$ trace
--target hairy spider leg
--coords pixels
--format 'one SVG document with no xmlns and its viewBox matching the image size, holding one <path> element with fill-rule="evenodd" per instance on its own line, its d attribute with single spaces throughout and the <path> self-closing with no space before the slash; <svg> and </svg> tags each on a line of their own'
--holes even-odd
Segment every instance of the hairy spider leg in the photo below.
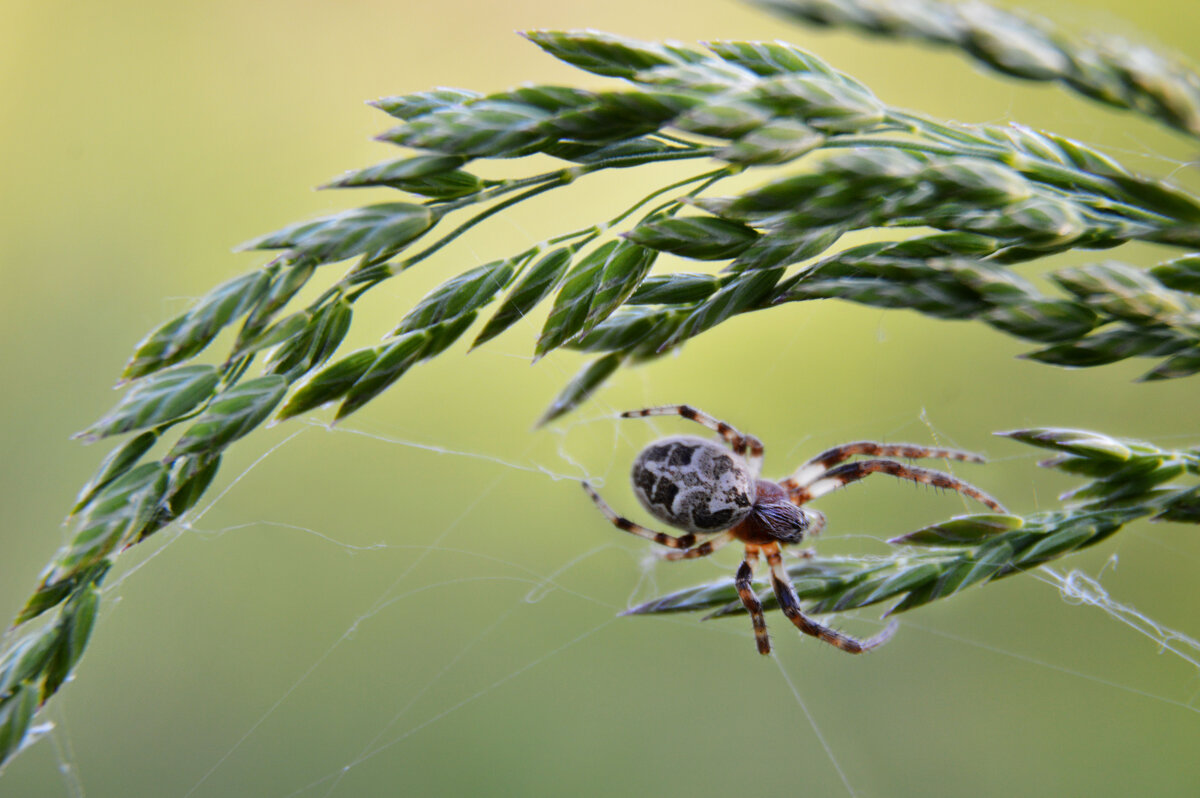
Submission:
<svg viewBox="0 0 1200 798">
<path fill-rule="evenodd" d="M 864 454 L 879 457 L 900 457 L 916 459 L 946 459 L 977 463 L 985 463 L 985 458 L 973 453 L 908 444 L 888 444 L 871 441 L 857 441 L 831 448 L 810 459 L 798 468 L 790 477 L 779 483 L 786 489 L 807 486 L 820 477 L 830 468 L 856 455 Z"/>
<path fill-rule="evenodd" d="M 671 405 L 621 412 L 621 418 L 639 418 L 653 416 L 678 415 L 698 423 L 718 433 L 737 455 L 746 457 L 755 477 L 760 474 L 764 453 L 764 445 L 756 436 L 741 433 L 730 425 L 689 405 Z"/>
<path fill-rule="evenodd" d="M 661 555 L 664 560 L 677 560 L 697 558 L 708 556 L 736 539 L 732 531 L 725 531 L 701 543 L 693 548 L 666 552 Z"/>
<path fill-rule="evenodd" d="M 697 535 L 690 533 L 675 537 L 643 527 L 619 515 L 608 506 L 594 489 L 586 482 L 581 482 L 582 486 L 599 509 L 614 526 L 638 536 L 675 549 L 690 549 L 697 542 Z"/>
<path fill-rule="evenodd" d="M 760 654 L 767 655 L 771 650 L 770 640 L 761 603 L 754 590 L 752 584 L 754 572 L 759 556 L 759 550 L 758 546 L 746 545 L 745 550 L 745 557 L 736 574 L 735 585 L 740 599 L 751 617 L 754 630 L 757 649 Z"/>
<path fill-rule="evenodd" d="M 785 616 L 803 633 L 819 639 L 849 653 L 859 654 L 881 646 L 892 637 L 897 627 L 895 620 L 878 634 L 865 640 L 861 641 L 830 628 L 805 616 L 800 609 L 800 603 L 782 560 L 778 546 L 772 544 L 762 547 L 767 558 L 771 573 L 772 586 Z"/>
<path fill-rule="evenodd" d="M 995 499 L 966 482 L 944 472 L 911 466 L 893 460 L 879 459 L 845 464 L 829 470 L 806 486 L 788 488 L 789 498 L 797 504 L 803 504 L 853 482 L 863 479 L 873 473 L 884 473 L 897 478 L 956 491 L 973 498 L 999 513 L 1007 513 L 1006 509 Z"/>
</svg>

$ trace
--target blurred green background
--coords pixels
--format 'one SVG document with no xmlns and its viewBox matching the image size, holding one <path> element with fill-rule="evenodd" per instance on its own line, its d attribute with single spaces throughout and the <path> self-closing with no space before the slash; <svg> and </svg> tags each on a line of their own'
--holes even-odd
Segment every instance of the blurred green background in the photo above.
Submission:
<svg viewBox="0 0 1200 798">
<path fill-rule="evenodd" d="M 820 448 L 863 437 L 937 443 L 988 452 L 993 464 L 957 470 L 1021 512 L 1050 507 L 1068 483 L 1036 469 L 1037 455 L 990 432 L 1030 425 L 1078 426 L 1180 446 L 1197 443 L 1196 380 L 1134 385 L 1146 361 L 1074 373 L 1014 359 L 1023 346 L 983 327 L 828 303 L 806 303 L 735 320 L 689 344 L 680 356 L 622 373 L 591 403 L 549 430 L 530 427 L 581 360 L 566 352 L 529 367 L 536 319 L 468 356 L 463 343 L 418 369 L 335 432 L 300 420 L 262 431 L 233 447 L 209 498 L 221 498 L 186 531 L 168 530 L 126 554 L 108 580 L 103 612 L 77 676 L 42 714 L 57 730 L 15 760 L 0 779 L 0 796 L 730 795 L 751 792 L 878 796 L 1198 794 L 1198 669 L 1100 611 L 1066 600 L 1034 573 L 905 615 L 895 641 L 870 657 L 852 658 L 795 634 L 772 617 L 778 660 L 757 656 L 746 619 L 615 618 L 632 601 L 733 573 L 737 552 L 689 563 L 653 563 L 647 545 L 606 525 L 571 479 L 601 479 L 614 506 L 636 510 L 624 475 L 639 446 L 684 422 L 617 422 L 615 410 L 686 400 L 766 439 L 768 474 L 779 475 Z M 591 27 L 647 39 L 782 38 L 809 48 L 868 83 L 887 102 L 962 121 L 1023 121 L 1096 143 L 1125 161 L 1196 187 L 1195 144 L 1124 114 L 1102 111 L 1053 87 L 1015 83 L 980 73 L 956 55 L 795 27 L 730 1 L 420 2 L 6 2 L 0 32 L 0 173 L 2 446 L 0 613 L 12 618 L 62 539 L 60 519 L 106 449 L 68 440 L 116 401 L 110 387 L 136 340 L 212 286 L 262 261 L 230 246 L 288 222 L 372 200 L 366 193 L 309 191 L 340 172 L 393 156 L 371 138 L 390 122 L 361 101 L 443 84 L 496 91 L 524 81 L 604 84 L 558 64 L 512 32 L 527 27 Z M 371 296 L 345 349 L 376 341 L 420 296 L 449 275 L 617 212 L 670 176 L 649 169 L 591 181 L 490 224 Z M 1105 590 L 1164 626 L 1200 637 L 1200 543 L 1192 527 L 1140 524 L 1060 566 L 1100 574 Z M 882 551 L 882 539 L 965 510 L 962 499 L 881 480 L 827 498 L 823 552 Z M 1194 55 L 1200 24 L 1193 0 L 1109 0 L 1038 8 L 1076 28 L 1128 33 Z M 1146 246 L 1032 264 L 1029 272 L 1111 256 L 1149 265 L 1162 254 Z M 853 634 L 878 629 L 877 612 L 835 620 Z"/>
</svg>

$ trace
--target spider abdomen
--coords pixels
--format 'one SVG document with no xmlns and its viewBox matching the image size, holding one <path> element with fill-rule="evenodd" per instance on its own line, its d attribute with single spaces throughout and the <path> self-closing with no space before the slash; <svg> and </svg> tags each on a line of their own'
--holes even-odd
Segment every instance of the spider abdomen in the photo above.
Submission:
<svg viewBox="0 0 1200 798">
<path fill-rule="evenodd" d="M 746 518 L 753 508 L 756 492 L 755 480 L 746 462 L 717 443 L 693 436 L 676 436 L 657 441 L 643 449 L 634 462 L 631 475 L 634 491 L 644 508 L 658 519 L 675 527 L 698 533 L 709 533 L 730 528 Z"/>
</svg>

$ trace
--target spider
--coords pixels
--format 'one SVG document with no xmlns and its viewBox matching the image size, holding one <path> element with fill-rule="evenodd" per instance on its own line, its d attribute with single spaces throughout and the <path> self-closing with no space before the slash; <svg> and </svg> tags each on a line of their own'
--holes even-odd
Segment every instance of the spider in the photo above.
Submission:
<svg viewBox="0 0 1200 798">
<path fill-rule="evenodd" d="M 655 518 L 686 533 L 677 537 L 643 527 L 615 513 L 586 481 L 582 487 L 614 526 L 672 549 L 663 556 L 670 561 L 706 557 L 736 539 L 743 543 L 745 554 L 735 579 L 736 590 L 752 621 L 758 652 L 769 655 L 771 646 L 761 603 L 753 587 L 754 570 L 760 556 L 767 560 L 772 587 L 782 612 L 800 631 L 850 653 L 863 653 L 888 642 L 895 630 L 895 622 L 875 636 L 859 641 L 805 616 L 780 554 L 782 547 L 799 543 L 806 535 L 815 536 L 827 522 L 822 513 L 801 506 L 807 502 L 875 473 L 958 491 L 1003 514 L 1002 504 L 972 485 L 941 471 L 911 466 L 888 458 L 844 462 L 857 455 L 949 459 L 967 462 L 985 462 L 978 454 L 913 445 L 858 441 L 828 449 L 800 466 L 791 476 L 777 482 L 758 478 L 765 452 L 761 441 L 691 406 L 673 405 L 623 412 L 621 418 L 678 415 L 714 430 L 730 448 L 708 439 L 685 435 L 663 438 L 645 447 L 634 461 L 631 476 L 634 491 L 644 508 Z"/>
</svg>

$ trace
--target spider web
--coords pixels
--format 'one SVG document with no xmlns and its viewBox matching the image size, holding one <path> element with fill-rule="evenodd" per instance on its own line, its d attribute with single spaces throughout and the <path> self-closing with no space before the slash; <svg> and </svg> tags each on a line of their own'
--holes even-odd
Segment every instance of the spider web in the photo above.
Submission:
<svg viewBox="0 0 1200 798">
<path fill-rule="evenodd" d="M 1191 742 L 1200 726 L 1200 609 L 1193 588 L 1200 552 L 1191 528 L 1136 524 L 1096 550 L 905 615 L 895 640 L 865 658 L 850 657 L 797 634 L 776 612 L 767 615 L 775 646 L 770 662 L 758 656 L 745 617 L 701 623 L 693 616 L 618 618 L 628 606 L 672 589 L 733 575 L 737 548 L 685 564 L 658 562 L 649 544 L 612 529 L 573 483 L 586 478 L 620 509 L 638 514 L 624 476 L 636 449 L 659 435 L 694 430 L 682 419 L 618 420 L 617 410 L 683 401 L 693 403 L 765 439 L 767 475 L 778 476 L 827 446 L 866 437 L 992 451 L 984 471 L 952 470 L 1025 512 L 1053 506 L 1061 486 L 1035 466 L 1038 455 L 987 441 L 978 430 L 1065 422 L 1185 446 L 1195 441 L 1172 436 L 1192 399 L 1186 386 L 1168 386 L 1151 400 L 1122 365 L 1098 373 L 1048 374 L 1010 403 L 1032 367 L 1011 360 L 1018 347 L 984 330 L 931 339 L 925 322 L 864 309 L 819 307 L 789 316 L 782 340 L 776 318 L 735 320 L 729 334 L 693 341 L 685 357 L 631 373 L 572 419 L 530 434 L 531 408 L 544 404 L 575 368 L 549 359 L 532 373 L 522 351 L 482 351 L 468 369 L 446 356 L 398 386 L 386 421 L 368 414 L 328 432 L 321 422 L 280 427 L 270 448 L 223 472 L 237 475 L 183 524 L 128 553 L 106 587 L 104 608 L 78 683 L 56 695 L 38 735 L 43 741 L 7 769 L 0 794 L 137 795 L 140 775 L 157 770 L 156 795 L 336 796 L 386 794 L 728 794 L 764 788 L 825 795 L 1009 795 L 1014 764 L 1046 790 L 1074 794 L 1183 794 L 1200 777 Z M 917 487 L 869 481 L 820 500 L 830 524 L 816 545 L 824 552 L 879 553 L 885 538 L 971 508 L 960 499 Z M 825 619 L 856 635 L 881 629 L 877 612 Z M 1080 396 L 1104 397 L 1109 412 L 1079 413 Z M 965 379 L 968 357 L 990 365 Z M 105 719 L 133 718 L 114 735 Z M 1119 428 L 1135 407 L 1141 427 Z M 846 363 L 865 376 L 845 385 Z"/>
<path fill-rule="evenodd" d="M 677 419 L 619 420 L 615 411 L 695 396 L 692 385 L 666 395 L 644 370 L 626 382 L 620 404 L 595 402 L 577 418 L 542 432 L 496 433 L 494 437 L 417 420 L 360 421 L 328 431 L 320 422 L 278 430 L 278 440 L 150 553 L 110 582 L 101 623 L 83 682 L 57 697 L 46 731 L 64 795 L 110 794 L 107 784 L 129 784 L 97 764 L 89 701 L 75 692 L 105 689 L 106 658 L 128 669 L 124 629 L 145 626 L 152 602 L 144 586 L 187 576 L 191 601 L 174 610 L 193 624 L 214 612 L 219 619 L 197 644 L 193 672 L 115 682 L 124 699 L 181 700 L 187 746 L 164 746 L 176 795 L 340 796 L 392 790 L 455 793 L 487 787 L 519 794 L 658 792 L 677 794 L 731 790 L 752 770 L 757 783 L 851 796 L 898 794 L 888 785 L 926 767 L 945 769 L 960 736 L 990 740 L 974 766 L 990 769 L 1015 756 L 1046 756 L 1039 746 L 1072 735 L 1082 740 L 1097 718 L 1119 710 L 1132 732 L 1153 738 L 1137 750 L 1161 770 L 1194 768 L 1189 754 L 1162 744 L 1171 734 L 1187 740 L 1199 724 L 1200 646 L 1193 636 L 1195 603 L 1173 617 L 1167 602 L 1142 612 L 1127 602 L 1145 582 L 1120 578 L 1171 559 L 1180 566 L 1162 579 L 1182 586 L 1197 564 L 1196 547 L 1176 527 L 1144 525 L 1121 533 L 1105 551 L 987 587 L 903 617 L 897 639 L 867 657 L 853 658 L 797 635 L 776 612 L 767 616 L 775 644 L 771 663 L 757 656 L 746 618 L 699 623 L 696 617 L 619 618 L 619 611 L 664 591 L 731 575 L 739 558 L 735 550 L 688 563 L 661 563 L 646 543 L 612 529 L 573 483 L 586 477 L 619 506 L 636 512 L 623 473 L 640 445 L 690 424 Z M 765 439 L 768 475 L 778 475 L 827 445 L 865 436 L 969 448 L 946 410 L 905 410 L 816 432 L 783 411 L 769 424 L 742 421 L 749 408 L 717 395 L 699 403 Z M 816 545 L 824 552 L 879 551 L 883 537 L 968 509 L 960 497 L 882 480 L 856 485 L 821 501 L 831 523 Z M 1009 451 L 981 471 L 955 473 L 990 487 L 998 474 L 1018 473 L 1035 505 L 1045 503 L 1034 453 Z M 322 486 L 329 519 L 296 524 L 293 516 L 322 515 L 320 503 L 288 507 L 311 481 Z M 870 348 L 908 347 L 909 332 L 889 320 L 886 341 L 864 327 Z M 831 619 L 850 633 L 870 634 L 881 626 L 876 612 Z M 238 585 L 255 573 L 282 596 L 276 601 Z M 214 606 L 193 596 L 204 588 L 236 594 Z M 774 359 L 804 352 L 802 330 Z M 998 743 L 990 735 L 1007 723 L 1024 734 Z M 953 778 L 943 791 L 924 782 L 921 794 L 956 794 Z M 921 739 L 940 753 L 923 765 Z M 373 464 L 365 470 L 340 470 L 350 460 Z M 285 635 L 270 634 L 281 623 L 296 626 Z"/>
</svg>

